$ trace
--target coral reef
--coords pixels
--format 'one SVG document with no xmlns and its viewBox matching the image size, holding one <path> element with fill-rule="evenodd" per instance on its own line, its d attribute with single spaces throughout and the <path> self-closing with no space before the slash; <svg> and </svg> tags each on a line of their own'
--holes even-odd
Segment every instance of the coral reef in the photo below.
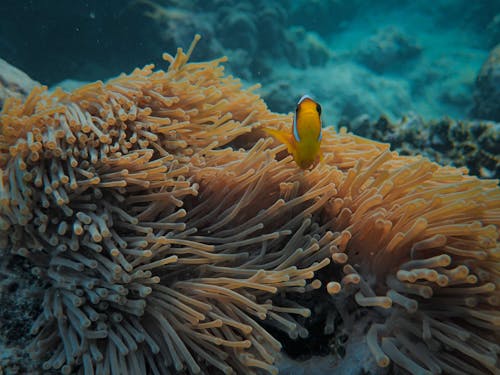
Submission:
<svg viewBox="0 0 500 375">
<path fill-rule="evenodd" d="M 324 125 L 334 125 L 341 119 L 353 119 L 363 114 L 367 114 L 372 118 L 378 118 L 381 113 L 390 114 L 392 118 L 404 108 L 412 108 L 412 99 L 408 94 L 408 84 L 400 79 L 375 75 L 370 69 L 356 63 L 339 63 L 323 67 L 311 67 L 306 70 L 293 68 L 281 68 L 273 74 L 274 78 L 272 82 L 263 84 L 261 91 L 263 97 L 272 109 L 276 111 L 286 112 L 290 111 L 290 103 L 296 102 L 302 93 L 310 95 L 320 101 L 324 107 L 323 116 Z M 333 81 L 325 78 L 325 77 L 334 77 Z"/>
<path fill-rule="evenodd" d="M 500 13 L 497 13 L 490 22 L 487 27 L 487 31 L 490 37 L 490 41 L 492 46 L 493 47 L 500 43 Z"/>
<path fill-rule="evenodd" d="M 342 121 L 338 124 L 345 127 L 359 135 L 383 142 L 387 142 L 402 155 L 422 155 L 434 161 L 444 165 L 453 165 L 457 167 L 467 167 L 471 174 L 485 178 L 500 178 L 500 123 L 484 121 L 456 121 L 449 118 L 444 118 L 439 120 L 425 121 L 420 117 L 410 113 L 399 122 L 393 122 L 382 115 L 376 122 L 371 122 L 368 116 L 360 116 L 352 121 Z"/>
<path fill-rule="evenodd" d="M 383 72 L 387 70 L 401 69 L 402 65 L 415 58 L 420 54 L 421 48 L 416 42 L 397 28 L 393 27 L 388 27 L 379 30 L 376 34 L 363 42 L 356 53 L 356 58 L 366 66 L 377 72 Z"/>
<path fill-rule="evenodd" d="M 288 128 L 292 117 L 272 113 L 252 89 L 242 90 L 239 81 L 223 75 L 222 59 L 203 63 L 187 63 L 197 38 L 187 53 L 179 49 L 176 56 L 163 55 L 170 64 L 167 71 L 156 70 L 150 65 L 105 83 L 96 82 L 67 93 L 59 89 L 50 94 L 37 86 L 25 100 L 7 99 L 0 117 L 0 256 L 28 262 L 34 275 L 45 285 L 41 310 L 30 331 L 35 337 L 26 349 L 44 372 L 56 368 L 63 373 L 160 374 L 173 372 L 276 373 L 279 351 L 310 337 L 319 321 L 326 336 L 363 341 L 379 367 L 393 366 L 411 373 L 496 373 L 499 369 L 499 259 L 500 190 L 495 182 L 466 175 L 462 169 L 439 166 L 422 157 L 399 156 L 387 145 L 328 128 L 323 132 L 324 161 L 311 171 L 300 171 L 282 146 L 265 136 L 260 127 Z M 340 348 L 332 370 L 345 368 L 348 358 L 365 358 L 348 345 L 344 353 Z M 323 323 L 314 313 L 323 309 Z"/>
<path fill-rule="evenodd" d="M 472 116 L 483 119 L 487 119 L 495 121 L 500 121 L 500 47 L 499 43 L 491 52 L 481 68 L 476 80 L 474 96 L 474 106 L 472 110 Z"/>
<path fill-rule="evenodd" d="M 311 65 L 324 65 L 329 59 L 331 52 L 319 36 L 301 27 L 288 27 L 286 6 L 278 2 L 270 2 L 261 0 L 253 2 L 227 1 L 213 3 L 204 1 L 181 2 L 176 6 L 152 0 L 139 0 L 136 7 L 153 19 L 163 31 L 162 36 L 167 46 L 185 45 L 192 36 L 193 29 L 201 33 L 210 41 L 198 53 L 204 57 L 227 55 L 231 62 L 230 67 L 238 76 L 248 80 L 261 80 L 271 74 L 275 60 L 281 60 L 293 66 L 305 67 Z"/>
<path fill-rule="evenodd" d="M 289 56 L 294 59 L 290 61 L 292 65 L 298 67 L 305 68 L 313 66 L 323 66 L 333 57 L 333 53 L 325 42 L 315 33 L 308 31 L 302 27 L 291 27 L 288 31 L 287 37 L 290 43 L 293 43 L 296 49 L 294 56 Z"/>
</svg>

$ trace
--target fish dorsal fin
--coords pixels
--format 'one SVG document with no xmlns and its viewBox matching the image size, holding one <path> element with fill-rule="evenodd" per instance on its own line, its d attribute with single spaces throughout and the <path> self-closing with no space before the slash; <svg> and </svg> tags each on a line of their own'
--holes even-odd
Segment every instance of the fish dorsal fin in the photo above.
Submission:
<svg viewBox="0 0 500 375">
<path fill-rule="evenodd" d="M 312 99 L 312 97 L 306 94 L 302 96 L 299 100 L 297 104 L 298 105 L 300 105 L 304 100 L 309 99 L 314 101 L 314 99 Z"/>
</svg>

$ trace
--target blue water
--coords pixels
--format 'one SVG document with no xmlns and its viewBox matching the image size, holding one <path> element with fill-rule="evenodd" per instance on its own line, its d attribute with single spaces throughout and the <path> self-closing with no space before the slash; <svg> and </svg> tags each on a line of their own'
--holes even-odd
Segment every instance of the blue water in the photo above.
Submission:
<svg viewBox="0 0 500 375">
<path fill-rule="evenodd" d="M 473 103 L 474 83 L 478 72 L 492 47 L 500 41 L 500 1 L 437 0 L 432 2 L 387 0 L 375 2 L 364 0 L 342 1 L 301 0 L 287 1 L 117 1 L 56 1 L 46 2 L 9 0 L 0 4 L 2 19 L 0 26 L 0 57 L 23 70 L 36 80 L 51 86 L 61 84 L 71 87 L 78 86 L 80 82 L 108 78 L 150 62 L 165 67 L 160 58 L 162 51 L 174 52 L 178 46 L 187 47 L 196 32 L 203 37 L 194 55 L 197 60 L 229 55 L 228 70 L 249 84 L 263 83 L 262 93 L 273 111 L 291 112 L 298 97 L 307 92 L 323 104 L 325 124 L 335 124 L 342 118 L 352 119 L 364 113 L 375 119 L 383 113 L 396 120 L 411 111 L 429 119 L 449 116 L 453 118 L 467 118 Z"/>
</svg>

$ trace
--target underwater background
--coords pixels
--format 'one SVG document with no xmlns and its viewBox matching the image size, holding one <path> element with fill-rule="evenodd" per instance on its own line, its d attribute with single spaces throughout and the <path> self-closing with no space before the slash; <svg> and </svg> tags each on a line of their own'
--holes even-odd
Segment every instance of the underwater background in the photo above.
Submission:
<svg viewBox="0 0 500 375">
<path fill-rule="evenodd" d="M 449 116 L 458 119 L 472 117 L 476 77 L 489 53 L 500 41 L 500 1 L 490 0 L 473 2 L 456 0 L 418 1 L 343 1 L 337 0 L 287 1 L 180 1 L 143 0 L 125 1 L 4 1 L 0 4 L 3 17 L 0 27 L 0 56 L 43 84 L 70 86 L 72 81 L 87 81 L 102 80 L 152 62 L 161 67 L 166 65 L 157 58 L 165 51 L 173 52 L 179 46 L 187 47 L 196 32 L 204 38 L 192 56 L 196 60 L 205 60 L 227 55 L 229 71 L 250 84 L 258 82 L 263 85 L 262 94 L 273 111 L 288 112 L 293 110 L 296 99 L 307 92 L 330 109 L 323 116 L 326 124 L 335 124 L 342 118 L 352 119 L 365 113 L 375 119 L 383 113 L 395 120 L 412 111 L 427 119 Z M 498 112 L 491 118 L 500 120 Z"/>
<path fill-rule="evenodd" d="M 351 133 L 389 144 L 401 155 L 422 155 L 440 164 L 467 168 L 470 174 L 485 179 L 500 179 L 500 1 L 440 0 L 429 1 L 391 0 L 317 0 L 251 1 L 223 0 L 164 1 L 160 0 L 28 1 L 1 0 L 0 5 L 0 110 L 6 97 L 18 95 L 24 98 L 37 83 L 70 91 L 97 80 L 107 80 L 151 63 L 158 69 L 167 69 L 168 63 L 161 59 L 163 51 L 174 55 L 178 47 L 187 50 L 196 33 L 202 37 L 190 58 L 191 63 L 228 56 L 224 71 L 242 80 L 244 88 L 259 84 L 257 91 L 272 112 L 293 113 L 298 99 L 306 93 L 322 104 L 323 127 L 346 128 Z M 24 344 L 32 323 L 40 312 L 41 297 L 30 294 L 31 284 L 44 291 L 48 284 L 35 277 L 30 262 L 15 256 L 0 261 L 0 374 L 25 374 L 26 353 L 19 349 Z M 285 348 L 292 358 L 279 365 L 282 374 L 321 374 L 330 370 L 332 358 L 328 356 L 309 358 L 313 355 L 332 354 L 333 346 L 341 351 L 334 358 L 344 358 L 347 332 L 339 332 L 334 345 L 324 339 L 311 347 L 306 361 L 300 361 L 301 342 Z M 340 374 L 385 374 L 393 371 L 376 367 L 367 348 L 351 354 L 352 362 L 345 362 L 334 372 Z M 490 205 L 492 214 L 485 214 L 485 233 L 477 236 L 488 246 L 498 238 L 498 229 L 493 226 L 498 204 L 498 191 L 490 201 L 479 193 L 478 204 Z M 313 242 L 319 237 L 321 226 L 309 223 L 303 237 Z M 355 333 L 350 349 L 363 342 L 365 331 Z M 483 373 L 498 371 L 498 360 L 493 362 Z M 483 187 L 495 193 L 498 181 Z M 322 320 L 329 315 L 324 311 L 316 311 Z M 50 335 L 40 340 L 46 343 L 56 339 Z M 498 266 L 491 261 L 486 266 L 498 271 Z M 491 352 L 500 352 L 498 345 L 493 343 Z M 498 306 L 498 297 L 492 298 L 491 306 Z M 364 367 L 351 364 L 372 361 Z M 330 320 L 331 328 L 339 322 Z"/>
</svg>

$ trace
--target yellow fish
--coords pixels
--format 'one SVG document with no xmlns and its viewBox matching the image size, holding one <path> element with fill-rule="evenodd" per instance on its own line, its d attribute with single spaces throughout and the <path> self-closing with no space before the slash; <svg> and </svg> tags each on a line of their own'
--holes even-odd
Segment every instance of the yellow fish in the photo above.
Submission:
<svg viewBox="0 0 500 375">
<path fill-rule="evenodd" d="M 296 111 L 294 118 L 292 132 L 290 133 L 285 131 L 266 128 L 265 131 L 279 141 L 283 143 L 287 146 L 288 151 L 293 157 L 298 166 L 303 169 L 306 169 L 317 164 L 322 158 L 322 156 L 320 148 L 322 137 L 321 106 L 308 95 L 303 95 L 297 104 Z"/>
</svg>

